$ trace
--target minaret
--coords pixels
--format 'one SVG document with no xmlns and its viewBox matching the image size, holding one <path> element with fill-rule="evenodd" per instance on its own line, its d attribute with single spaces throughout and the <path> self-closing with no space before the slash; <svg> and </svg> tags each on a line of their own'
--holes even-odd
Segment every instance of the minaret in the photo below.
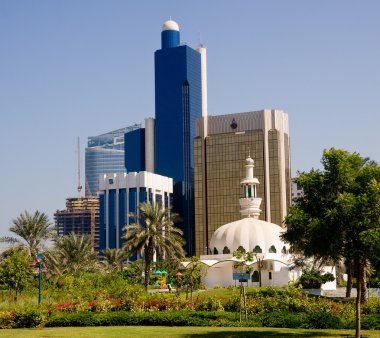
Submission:
<svg viewBox="0 0 380 338">
<path fill-rule="evenodd" d="M 161 38 L 161 48 L 163 49 L 176 47 L 180 45 L 180 37 L 179 26 L 176 22 L 172 20 L 169 20 L 164 23 L 162 27 Z"/>
<path fill-rule="evenodd" d="M 243 217 L 252 217 L 258 219 L 261 211 L 260 208 L 261 200 L 263 199 L 257 197 L 257 186 L 259 183 L 258 179 L 253 176 L 254 161 L 249 154 L 245 164 L 246 172 L 246 176 L 240 183 L 243 189 L 243 197 L 239 199 L 240 207 L 240 212 Z"/>
</svg>

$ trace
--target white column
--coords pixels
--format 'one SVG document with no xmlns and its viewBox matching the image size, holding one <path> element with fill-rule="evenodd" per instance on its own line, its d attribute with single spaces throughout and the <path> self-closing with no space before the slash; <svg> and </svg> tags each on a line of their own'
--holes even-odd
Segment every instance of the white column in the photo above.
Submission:
<svg viewBox="0 0 380 338">
<path fill-rule="evenodd" d="M 207 87 L 207 52 L 205 47 L 201 44 L 197 49 L 197 50 L 201 55 L 201 89 L 202 99 L 201 97 L 202 103 L 202 115 L 203 133 L 202 138 L 206 137 L 208 133 L 207 130 L 207 124 L 208 108 Z"/>
<path fill-rule="evenodd" d="M 154 143 L 155 135 L 155 122 L 154 118 L 146 118 L 145 121 L 145 159 L 146 169 L 144 169 L 148 172 L 154 173 L 155 169 L 155 141 Z"/>
</svg>

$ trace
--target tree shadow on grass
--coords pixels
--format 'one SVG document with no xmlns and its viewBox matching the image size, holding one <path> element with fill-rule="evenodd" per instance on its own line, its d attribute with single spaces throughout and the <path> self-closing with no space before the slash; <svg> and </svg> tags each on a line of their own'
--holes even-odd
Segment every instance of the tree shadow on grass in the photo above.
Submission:
<svg viewBox="0 0 380 338">
<path fill-rule="evenodd" d="M 227 330 L 218 332 L 207 332 L 188 334 L 183 335 L 183 337 L 190 338 L 206 337 L 207 338 L 215 337 L 220 338 L 240 338 L 244 337 L 259 338 L 294 338 L 298 337 L 302 338 L 333 337 L 354 337 L 343 333 L 339 334 L 324 332 L 313 331 L 301 332 L 288 332 L 270 331 L 272 330 L 256 332 L 253 329 L 252 331 L 234 332 L 232 328 Z"/>
</svg>

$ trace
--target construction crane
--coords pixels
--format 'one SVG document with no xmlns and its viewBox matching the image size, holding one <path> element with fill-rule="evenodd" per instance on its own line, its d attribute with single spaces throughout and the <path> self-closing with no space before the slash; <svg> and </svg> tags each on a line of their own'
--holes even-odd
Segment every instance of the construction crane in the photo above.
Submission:
<svg viewBox="0 0 380 338">
<path fill-rule="evenodd" d="M 77 149 L 78 161 L 78 178 L 77 176 L 78 181 L 77 190 L 80 198 L 81 189 L 82 191 L 82 186 L 80 180 L 80 149 L 80 139 L 78 135 Z"/>
</svg>

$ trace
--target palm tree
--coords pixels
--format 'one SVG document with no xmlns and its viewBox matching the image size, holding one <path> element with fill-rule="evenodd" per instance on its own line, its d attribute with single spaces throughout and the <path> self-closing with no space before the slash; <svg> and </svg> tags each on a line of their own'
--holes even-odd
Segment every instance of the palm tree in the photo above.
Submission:
<svg viewBox="0 0 380 338">
<path fill-rule="evenodd" d="M 135 218 L 139 222 L 125 227 L 126 233 L 124 237 L 124 246 L 128 252 L 134 253 L 139 252 L 144 255 L 145 270 L 144 283 L 145 288 L 148 288 L 151 264 L 155 253 L 162 257 L 184 257 L 183 244 L 184 246 L 183 232 L 178 228 L 174 227 L 174 223 L 178 218 L 178 214 L 170 214 L 170 210 L 163 208 L 162 203 L 154 203 L 146 202 L 139 205 L 139 214 L 131 214 L 130 216 Z"/>
<path fill-rule="evenodd" d="M 123 267 L 124 262 L 128 259 L 129 255 L 128 254 L 125 250 L 121 249 L 112 249 L 108 248 L 102 251 L 103 255 L 103 258 L 102 263 L 106 266 L 108 270 L 113 271 L 121 270 Z"/>
<path fill-rule="evenodd" d="M 75 273 L 95 271 L 98 267 L 98 261 L 97 254 L 92 252 L 91 239 L 89 235 L 80 235 L 73 233 L 60 237 L 55 237 L 55 244 L 53 248 L 46 252 L 44 261 L 51 275 L 60 275 L 64 273 Z"/>
<path fill-rule="evenodd" d="M 13 220 L 9 229 L 9 231 L 17 235 L 19 237 L 10 237 L 6 236 L 0 238 L 0 242 L 7 243 L 17 244 L 28 249 L 30 255 L 34 257 L 43 246 L 44 242 L 52 237 L 55 231 L 51 224 L 48 217 L 45 213 L 41 213 L 37 210 L 34 214 L 30 214 L 26 211 L 20 214 L 20 216 Z"/>
</svg>

